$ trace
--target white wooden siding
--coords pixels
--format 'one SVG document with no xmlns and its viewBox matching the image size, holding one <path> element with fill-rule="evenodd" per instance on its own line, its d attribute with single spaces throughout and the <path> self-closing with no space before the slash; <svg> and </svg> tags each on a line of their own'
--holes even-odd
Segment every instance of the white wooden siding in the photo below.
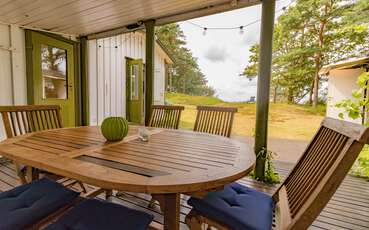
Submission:
<svg viewBox="0 0 369 230">
<path fill-rule="evenodd" d="M 8 25 L 0 24 L 0 105 L 19 105 L 27 103 L 26 72 L 25 61 L 25 35 L 24 30 L 17 27 Z M 5 137 L 2 120 L 0 122 L 0 140 L 4 139 Z"/>
<path fill-rule="evenodd" d="M 357 83 L 358 77 L 365 71 L 362 69 L 344 69 L 340 70 L 334 69 L 329 72 L 328 81 L 328 92 L 327 109 L 326 113 L 327 117 L 331 117 L 334 118 L 339 119 L 339 113 L 343 112 L 343 110 L 336 107 L 335 105 L 339 102 L 345 99 L 353 99 L 352 94 L 353 91 L 359 88 Z M 356 123 L 361 124 L 361 119 L 351 119 L 345 115 L 345 120 Z"/>
<path fill-rule="evenodd" d="M 154 87 L 154 104 L 164 104 L 165 81 L 165 60 L 160 52 L 156 51 L 158 52 L 155 52 L 155 68 Z"/>
<path fill-rule="evenodd" d="M 88 41 L 89 85 L 89 120 L 91 125 L 101 124 L 104 118 L 111 116 L 121 116 L 125 117 L 126 113 L 126 58 L 139 59 L 145 60 L 145 34 L 138 32 L 134 33 L 128 33 L 102 39 Z M 164 104 L 165 66 L 165 52 L 156 44 L 155 51 L 155 65 L 154 88 L 154 104 Z"/>
</svg>

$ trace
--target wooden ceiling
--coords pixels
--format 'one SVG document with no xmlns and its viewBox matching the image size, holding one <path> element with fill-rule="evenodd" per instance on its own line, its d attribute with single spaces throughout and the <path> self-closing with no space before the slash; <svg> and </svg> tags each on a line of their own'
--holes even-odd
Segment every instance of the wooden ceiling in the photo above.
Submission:
<svg viewBox="0 0 369 230">
<path fill-rule="evenodd" d="M 46 30 L 52 32 L 62 33 L 76 36 L 91 35 L 102 32 L 125 28 L 125 26 L 142 21 L 151 19 L 155 19 L 158 25 L 199 17 L 254 5 L 260 3 L 260 0 L 60 0 L 56 1 L 52 0 L 0 0 L 0 22 L 10 24 L 14 24 L 26 27 Z"/>
</svg>

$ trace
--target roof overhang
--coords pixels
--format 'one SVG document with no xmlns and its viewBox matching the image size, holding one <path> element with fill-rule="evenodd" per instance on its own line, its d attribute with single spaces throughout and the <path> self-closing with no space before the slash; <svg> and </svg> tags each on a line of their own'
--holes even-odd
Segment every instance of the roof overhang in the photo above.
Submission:
<svg viewBox="0 0 369 230">
<path fill-rule="evenodd" d="M 156 21 L 156 25 L 160 25 L 233 10 L 259 4 L 262 0 L 61 0 L 57 1 L 43 0 L 0 0 L 0 22 L 8 24 L 14 24 L 24 28 L 35 29 L 66 35 L 75 36 L 88 36 L 90 39 L 110 36 L 130 31 L 127 27 L 129 25 L 138 25 L 135 29 L 142 29 L 144 21 L 153 19 Z"/>
<path fill-rule="evenodd" d="M 369 57 L 363 57 L 361 58 L 356 58 L 338 62 L 336 63 L 324 66 L 322 68 L 319 72 L 320 75 L 325 75 L 329 73 L 329 71 L 333 70 L 352 69 L 362 68 L 368 66 L 369 66 Z"/>
<path fill-rule="evenodd" d="M 167 48 L 159 39 L 156 39 L 156 43 L 158 46 L 162 51 L 165 55 L 166 56 L 166 60 L 168 64 L 173 64 L 175 63 L 175 59 L 174 58 Z"/>
</svg>

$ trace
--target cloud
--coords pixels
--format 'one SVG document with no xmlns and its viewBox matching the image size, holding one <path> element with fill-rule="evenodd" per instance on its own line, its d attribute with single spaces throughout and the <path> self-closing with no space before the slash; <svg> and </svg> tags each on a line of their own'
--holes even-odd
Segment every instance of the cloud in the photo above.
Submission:
<svg viewBox="0 0 369 230">
<path fill-rule="evenodd" d="M 213 46 L 206 50 L 206 51 L 204 55 L 205 58 L 212 62 L 225 62 L 227 58 L 228 54 L 228 52 L 226 48 L 225 47 Z"/>
</svg>

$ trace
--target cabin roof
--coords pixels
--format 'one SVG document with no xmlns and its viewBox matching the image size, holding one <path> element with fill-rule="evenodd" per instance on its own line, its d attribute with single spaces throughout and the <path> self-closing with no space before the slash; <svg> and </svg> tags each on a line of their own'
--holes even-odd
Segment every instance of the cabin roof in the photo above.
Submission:
<svg viewBox="0 0 369 230">
<path fill-rule="evenodd" d="M 161 50 L 162 50 L 165 55 L 165 58 L 168 63 L 169 64 L 173 64 L 175 63 L 175 59 L 172 54 L 164 44 L 158 39 L 156 39 L 156 43 Z"/>
<path fill-rule="evenodd" d="M 254 5 L 260 3 L 260 0 L 152 0 L 136 0 L 132 1 L 126 0 L 63 0 L 56 1 L 42 0 L 37 1 L 31 0 L 0 0 L 0 22 L 7 24 L 12 24 L 31 29 L 37 29 L 72 36 L 90 36 L 93 38 L 99 35 L 107 37 L 112 35 L 109 32 L 114 31 L 115 34 L 143 28 L 143 21 L 152 19 L 156 20 L 156 25 L 161 25 L 227 11 Z"/>
<path fill-rule="evenodd" d="M 368 57 L 354 58 L 342 61 L 324 66 L 322 68 L 319 72 L 320 75 L 324 75 L 329 73 L 329 71 L 336 69 L 352 69 L 361 68 L 369 65 L 369 55 Z"/>
</svg>

